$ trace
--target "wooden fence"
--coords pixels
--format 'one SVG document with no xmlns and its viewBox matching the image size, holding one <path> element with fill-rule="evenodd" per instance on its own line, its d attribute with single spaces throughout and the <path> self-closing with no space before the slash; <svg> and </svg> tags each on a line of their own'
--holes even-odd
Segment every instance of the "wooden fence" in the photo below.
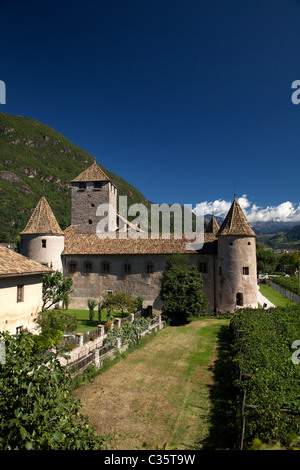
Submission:
<svg viewBox="0 0 300 470">
<path fill-rule="evenodd" d="M 270 281 L 270 284 L 273 289 L 282 295 L 287 298 L 292 302 L 298 304 L 296 305 L 300 305 L 300 296 Z"/>
</svg>

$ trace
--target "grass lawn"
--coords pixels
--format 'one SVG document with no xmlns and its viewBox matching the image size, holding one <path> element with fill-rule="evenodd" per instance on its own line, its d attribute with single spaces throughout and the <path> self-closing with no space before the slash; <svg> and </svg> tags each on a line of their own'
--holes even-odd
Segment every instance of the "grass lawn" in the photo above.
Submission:
<svg viewBox="0 0 300 470">
<path fill-rule="evenodd" d="M 295 304 L 285 297 L 273 289 L 269 286 L 265 284 L 261 284 L 260 287 L 260 291 L 262 294 L 264 296 L 272 303 L 277 307 L 285 306 L 290 305 L 295 305 Z"/>
<path fill-rule="evenodd" d="M 109 450 L 130 450 L 162 448 L 166 443 L 169 449 L 200 449 L 202 444 L 208 437 L 211 421 L 211 392 L 213 385 L 213 365 L 218 355 L 217 350 L 218 336 L 224 327 L 228 332 L 229 319 L 199 319 L 182 326 L 169 326 L 160 331 L 142 347 L 135 350 L 104 372 L 73 392 L 73 396 L 80 399 L 83 412 L 88 416 L 95 431 L 109 440 Z M 225 414 L 223 406 L 221 414 Z"/>
<path fill-rule="evenodd" d="M 65 312 L 76 316 L 78 321 L 78 327 L 74 333 L 81 332 L 79 333 L 84 333 L 91 330 L 96 329 L 98 324 L 104 324 L 107 320 L 107 312 L 103 310 L 101 320 L 100 322 L 98 318 L 98 312 L 96 308 L 94 311 L 94 318 L 91 322 L 89 319 L 89 310 L 69 309 Z M 119 312 L 110 312 L 109 317 L 112 316 L 115 318 L 122 318 L 121 313 Z M 126 316 L 130 315 L 127 312 L 125 315 Z"/>
</svg>

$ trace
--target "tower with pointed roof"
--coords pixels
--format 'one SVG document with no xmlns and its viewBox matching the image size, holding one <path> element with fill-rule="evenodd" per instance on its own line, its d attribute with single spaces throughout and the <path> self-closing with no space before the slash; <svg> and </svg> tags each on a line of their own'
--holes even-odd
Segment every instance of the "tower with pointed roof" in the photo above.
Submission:
<svg viewBox="0 0 300 470">
<path fill-rule="evenodd" d="M 256 235 L 249 225 L 243 212 L 235 196 L 235 198 L 225 219 L 217 233 L 218 243 L 217 268 L 216 270 L 218 280 L 217 284 L 216 299 L 217 304 L 223 312 L 233 312 L 236 308 L 243 307 L 248 307 L 257 308 L 257 280 L 256 257 Z"/>
<path fill-rule="evenodd" d="M 117 211 L 117 188 L 111 181 L 101 168 L 97 161 L 71 181 L 72 188 L 71 191 L 71 225 L 77 227 L 77 233 L 96 233 L 97 225 L 105 215 L 105 206 L 109 207 L 111 211 Z"/>
<path fill-rule="evenodd" d="M 21 254 L 35 261 L 48 266 L 52 266 L 54 270 L 58 270 L 62 271 L 62 253 L 64 249 L 64 234 L 59 225 L 44 195 L 39 201 L 32 214 L 24 230 L 20 233 L 21 239 Z"/>
</svg>

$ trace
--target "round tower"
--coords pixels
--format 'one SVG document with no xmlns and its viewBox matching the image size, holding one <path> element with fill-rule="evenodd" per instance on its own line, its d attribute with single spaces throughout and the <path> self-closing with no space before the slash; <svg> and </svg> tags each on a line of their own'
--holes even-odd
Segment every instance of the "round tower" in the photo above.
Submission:
<svg viewBox="0 0 300 470">
<path fill-rule="evenodd" d="M 224 313 L 228 312 L 232 313 L 237 308 L 246 307 L 257 308 L 257 278 L 256 245 L 256 235 L 249 225 L 237 200 L 235 199 L 226 217 L 217 234 L 218 240 L 217 273 L 217 307 Z"/>
<path fill-rule="evenodd" d="M 56 270 L 62 271 L 62 260 L 61 256 L 64 249 L 64 233 L 60 228 L 54 215 L 45 197 L 42 197 L 33 212 L 24 230 L 20 233 L 21 239 L 21 254 L 33 260 L 46 265 Z"/>
</svg>

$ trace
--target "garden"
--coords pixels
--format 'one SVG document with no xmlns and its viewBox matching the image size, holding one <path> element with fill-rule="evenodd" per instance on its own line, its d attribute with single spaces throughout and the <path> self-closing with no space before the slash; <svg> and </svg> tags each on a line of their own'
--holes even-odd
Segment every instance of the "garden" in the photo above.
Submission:
<svg viewBox="0 0 300 470">
<path fill-rule="evenodd" d="M 87 300 L 87 309 L 70 309 L 66 310 L 66 314 L 73 316 L 76 320 L 76 327 L 72 332 L 76 333 L 79 332 L 84 333 L 93 329 L 96 329 L 98 325 L 104 325 L 108 322 L 114 322 L 116 318 L 123 318 L 131 313 L 135 313 L 142 310 L 143 300 L 141 297 L 135 298 L 129 293 L 123 292 L 108 293 L 104 296 L 101 302 L 97 302 L 95 299 L 91 298 Z"/>
</svg>

